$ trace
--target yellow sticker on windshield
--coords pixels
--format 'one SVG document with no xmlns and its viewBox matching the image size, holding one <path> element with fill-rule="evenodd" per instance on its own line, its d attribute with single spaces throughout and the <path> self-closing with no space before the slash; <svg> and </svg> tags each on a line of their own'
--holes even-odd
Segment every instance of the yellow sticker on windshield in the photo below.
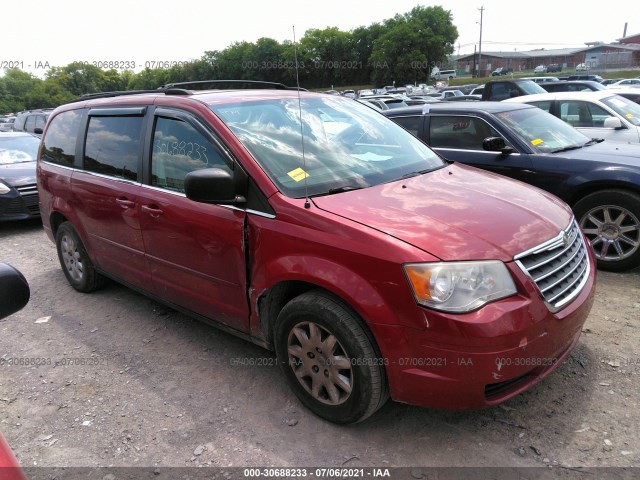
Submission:
<svg viewBox="0 0 640 480">
<path fill-rule="evenodd" d="M 305 172 L 302 168 L 298 168 L 288 172 L 288 174 L 294 181 L 299 182 L 303 180 L 309 176 L 307 172 Z"/>
<path fill-rule="evenodd" d="M 625 116 L 630 119 L 633 118 L 633 114 L 629 113 L 628 112 Z"/>
<path fill-rule="evenodd" d="M 539 138 L 535 138 L 537 139 L 530 140 L 532 141 L 530 142 L 533 146 L 537 146 L 543 143 L 543 140 Z"/>
</svg>

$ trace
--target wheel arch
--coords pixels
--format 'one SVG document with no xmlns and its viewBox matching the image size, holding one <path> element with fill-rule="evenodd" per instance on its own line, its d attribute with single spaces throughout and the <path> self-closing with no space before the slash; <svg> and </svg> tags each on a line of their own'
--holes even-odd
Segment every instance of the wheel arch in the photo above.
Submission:
<svg viewBox="0 0 640 480">
<path fill-rule="evenodd" d="M 574 189 L 570 194 L 565 197 L 565 201 L 573 208 L 579 201 L 592 194 L 608 191 L 617 191 L 633 193 L 633 194 L 640 195 L 640 176 L 638 177 L 639 183 L 635 185 L 628 181 L 618 180 L 596 181 L 587 183 L 582 185 L 578 188 Z"/>
<path fill-rule="evenodd" d="M 311 261 L 307 258 L 304 262 L 304 271 L 301 263 L 293 267 L 289 261 L 279 262 L 271 267 L 273 282 L 264 288 L 252 289 L 254 293 L 253 303 L 258 317 L 252 328 L 254 334 L 261 335 L 273 349 L 273 336 L 278 315 L 284 306 L 295 297 L 311 290 L 324 292 L 353 312 L 369 335 L 379 354 L 380 346 L 369 323 L 397 323 L 396 316 L 387 303 L 370 282 L 354 272 L 329 260 L 315 259 Z"/>
</svg>

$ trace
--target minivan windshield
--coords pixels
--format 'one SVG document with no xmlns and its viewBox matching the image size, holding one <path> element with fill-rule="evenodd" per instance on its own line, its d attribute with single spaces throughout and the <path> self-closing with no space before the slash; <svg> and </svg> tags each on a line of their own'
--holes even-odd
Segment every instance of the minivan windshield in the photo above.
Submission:
<svg viewBox="0 0 640 480">
<path fill-rule="evenodd" d="M 366 106 L 352 100 L 327 95 L 302 97 L 300 101 L 294 97 L 212 105 L 211 109 L 224 121 L 283 194 L 294 198 L 335 193 L 351 189 L 364 188 L 427 172 L 444 166 L 445 162 L 428 147 L 400 126 Z M 304 120 L 300 123 L 300 111 Z"/>
<path fill-rule="evenodd" d="M 515 109 L 495 114 L 506 126 L 516 134 L 537 153 L 552 153 L 575 148 L 581 148 L 590 142 L 589 138 L 560 119 L 539 108 L 531 108 Z"/>
</svg>

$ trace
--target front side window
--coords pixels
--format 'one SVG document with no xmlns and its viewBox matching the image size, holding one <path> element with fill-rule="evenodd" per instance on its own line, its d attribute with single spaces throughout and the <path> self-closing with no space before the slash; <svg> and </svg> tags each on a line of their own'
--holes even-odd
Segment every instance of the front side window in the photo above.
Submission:
<svg viewBox="0 0 640 480">
<path fill-rule="evenodd" d="M 53 118 L 43 141 L 42 156 L 42 160 L 66 166 L 73 166 L 74 162 L 77 137 L 82 114 L 82 110 L 70 110 L 61 113 Z"/>
<path fill-rule="evenodd" d="M 442 167 L 446 164 L 428 147 L 394 122 L 358 102 L 333 96 L 306 96 L 301 99 L 292 96 L 278 99 L 249 100 L 232 104 L 215 104 L 210 107 L 227 125 L 281 192 L 288 196 L 296 198 L 334 193 L 345 189 L 364 188 L 389 182 Z"/>
<path fill-rule="evenodd" d="M 36 124 L 36 117 L 35 115 L 31 115 L 29 116 L 28 116 L 26 121 L 25 124 L 25 131 L 29 132 L 33 132 L 35 128 Z"/>
<path fill-rule="evenodd" d="M 605 119 L 611 117 L 611 114 L 601 107 L 591 102 L 577 101 L 559 101 L 560 118 L 574 127 L 603 127 Z"/>
<path fill-rule="evenodd" d="M 484 120 L 480 118 L 471 116 L 432 116 L 430 122 L 430 145 L 434 148 L 449 148 L 473 150 L 483 150 L 483 142 L 485 138 L 490 137 L 500 136 L 500 134 Z"/>
<path fill-rule="evenodd" d="M 44 129 L 46 122 L 46 117 L 43 115 L 39 115 L 35 117 L 35 128 L 39 128 Z"/>
<path fill-rule="evenodd" d="M 184 192 L 184 179 L 188 172 L 206 168 L 220 168 L 231 171 L 229 166 L 218 149 L 197 130 L 187 122 L 178 119 L 158 117 L 155 124 L 151 162 L 152 185 L 179 192 Z"/>
<path fill-rule="evenodd" d="M 85 145 L 84 162 L 85 170 L 125 179 L 136 181 L 138 174 L 138 163 L 141 142 L 140 136 L 143 120 L 143 116 L 92 116 L 89 120 Z"/>
</svg>

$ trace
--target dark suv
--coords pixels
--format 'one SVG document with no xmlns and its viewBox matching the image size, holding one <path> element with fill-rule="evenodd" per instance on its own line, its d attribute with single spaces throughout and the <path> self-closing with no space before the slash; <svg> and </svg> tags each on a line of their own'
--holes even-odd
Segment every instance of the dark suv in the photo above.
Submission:
<svg viewBox="0 0 640 480">
<path fill-rule="evenodd" d="M 292 90 L 277 84 L 232 82 L 229 89 L 193 90 L 202 84 L 174 85 L 150 92 L 101 94 L 59 107 L 53 113 L 44 132 L 38 164 L 38 181 L 44 229 L 56 245 L 60 264 L 69 283 L 80 292 L 94 291 L 108 276 L 173 307 L 276 352 L 277 361 L 300 401 L 321 417 L 340 423 L 357 422 L 374 413 L 388 399 L 431 407 L 472 408 L 497 404 L 531 387 L 555 369 L 575 347 L 594 298 L 595 262 L 568 206 L 545 192 L 486 172 L 445 161 L 421 141 L 373 109 L 345 97 Z"/>
<path fill-rule="evenodd" d="M 559 64 L 551 64 L 547 66 L 547 73 L 557 72 L 561 72 L 562 70 L 562 66 Z"/>
<path fill-rule="evenodd" d="M 492 73 L 491 71 L 491 76 L 501 76 L 506 75 L 512 72 L 512 69 L 507 67 L 497 67 Z"/>
<path fill-rule="evenodd" d="M 22 131 L 34 134 L 34 135 L 41 136 L 45 127 L 47 120 L 53 109 L 39 109 L 37 110 L 30 110 L 21 112 L 17 114 L 14 122 L 13 129 L 15 131 Z"/>
</svg>

